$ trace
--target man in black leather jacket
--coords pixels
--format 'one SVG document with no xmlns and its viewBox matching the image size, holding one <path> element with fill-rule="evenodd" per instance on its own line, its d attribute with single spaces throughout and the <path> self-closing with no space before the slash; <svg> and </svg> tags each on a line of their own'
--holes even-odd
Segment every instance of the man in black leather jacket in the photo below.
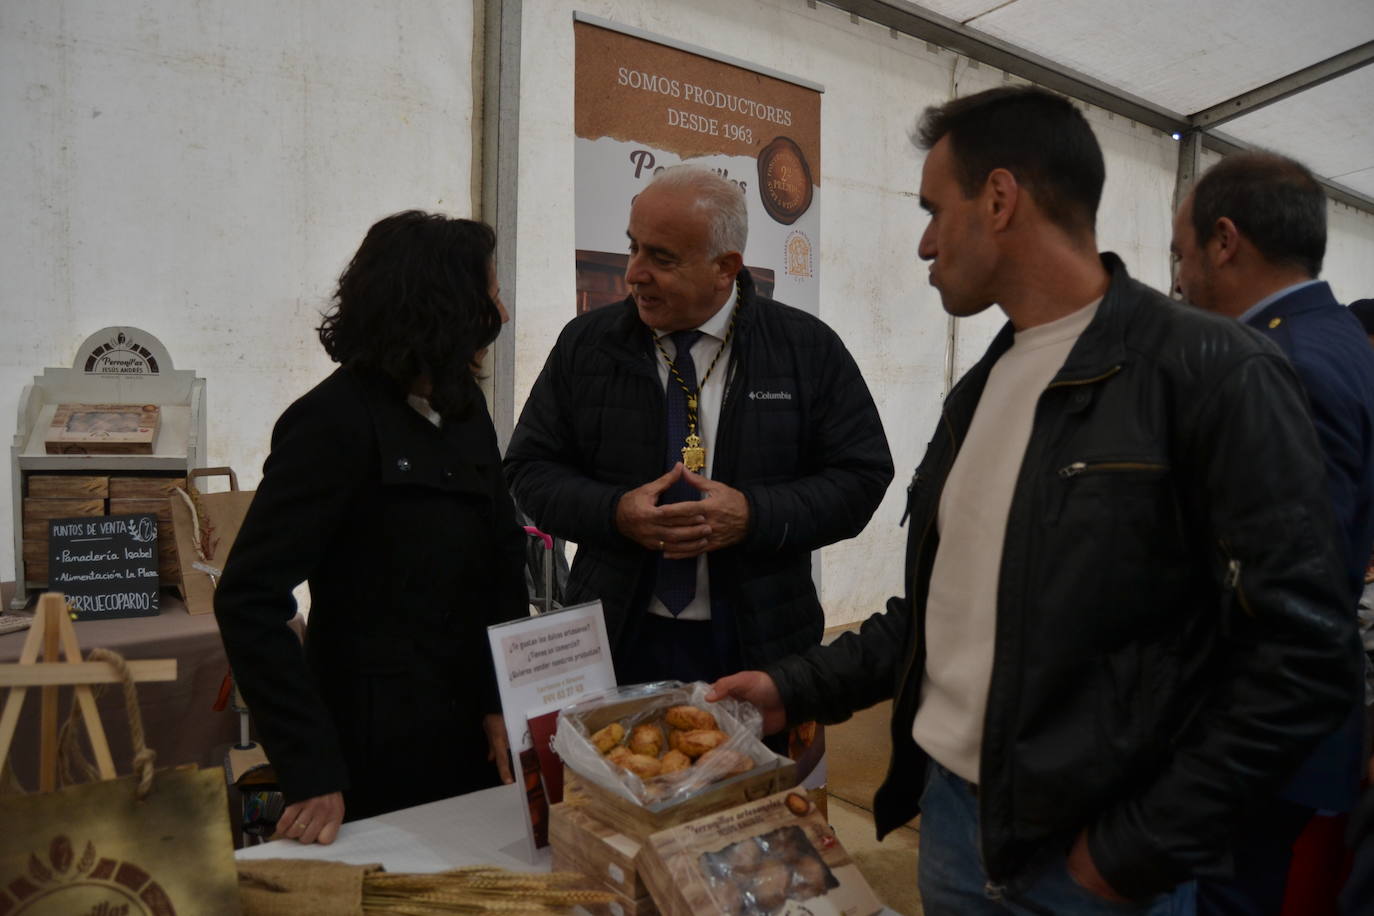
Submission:
<svg viewBox="0 0 1374 916">
<path fill-rule="evenodd" d="M 1226 873 L 1228 829 L 1248 802 L 1272 790 L 1312 745 L 1341 721 L 1356 687 L 1350 622 L 1320 453 L 1295 376 L 1281 354 L 1247 328 L 1172 302 L 1131 279 L 1118 257 L 1097 253 L 1093 223 L 1104 177 L 1102 154 L 1084 118 L 1065 100 L 1036 89 L 996 89 L 928 110 L 922 121 L 922 204 L 932 215 L 919 247 L 948 313 L 969 316 L 997 302 L 1011 321 L 947 398 L 941 422 L 910 485 L 906 594 L 836 643 L 716 682 L 715 694 L 744 696 L 764 708 L 766 730 L 807 718 L 833 723 L 886 698 L 894 698 L 891 767 L 874 803 L 880 836 L 923 811 L 920 884 L 926 913 L 1056 912 L 1173 912 L 1169 892 L 1192 875 Z"/>
</svg>

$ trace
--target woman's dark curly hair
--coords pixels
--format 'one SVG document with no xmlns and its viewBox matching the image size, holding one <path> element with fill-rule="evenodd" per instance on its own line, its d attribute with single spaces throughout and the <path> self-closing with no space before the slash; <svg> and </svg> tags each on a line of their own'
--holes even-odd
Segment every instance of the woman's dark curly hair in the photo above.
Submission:
<svg viewBox="0 0 1374 916">
<path fill-rule="evenodd" d="M 495 341 L 501 327 L 501 316 L 488 288 L 496 235 L 486 223 L 411 210 L 391 215 L 373 225 L 340 279 L 333 303 L 317 330 L 324 349 L 333 360 L 346 366 L 373 370 L 393 382 L 402 396 L 421 378 L 431 381 L 430 405 L 445 419 L 466 417 L 482 394 L 474 380 L 475 354 Z"/>
</svg>

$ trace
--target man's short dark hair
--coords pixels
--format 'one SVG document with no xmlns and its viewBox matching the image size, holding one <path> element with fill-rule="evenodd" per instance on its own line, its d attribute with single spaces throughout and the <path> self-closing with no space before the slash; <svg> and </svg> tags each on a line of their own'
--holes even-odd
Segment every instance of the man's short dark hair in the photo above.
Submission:
<svg viewBox="0 0 1374 916">
<path fill-rule="evenodd" d="M 1075 236 L 1093 232 L 1106 172 L 1101 149 L 1083 114 L 1067 99 L 1036 87 L 1004 87 L 985 91 L 925 109 L 913 141 L 924 151 L 949 136 L 958 180 L 966 197 L 972 197 L 982 188 L 993 169 L 1006 168 L 1030 194 L 1049 220 Z"/>
<path fill-rule="evenodd" d="M 1310 171 L 1299 162 L 1274 153 L 1257 151 L 1232 154 L 1207 171 L 1194 187 L 1192 221 L 1199 247 L 1211 239 L 1218 219 L 1228 217 L 1270 264 L 1299 266 L 1313 279 L 1320 274 L 1326 246 L 1326 200 L 1323 190 Z"/>
</svg>

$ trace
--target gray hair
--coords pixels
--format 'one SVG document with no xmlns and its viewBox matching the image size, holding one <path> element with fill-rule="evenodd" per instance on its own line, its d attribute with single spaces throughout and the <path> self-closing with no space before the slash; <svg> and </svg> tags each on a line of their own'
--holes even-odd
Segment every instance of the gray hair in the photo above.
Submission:
<svg viewBox="0 0 1374 916">
<path fill-rule="evenodd" d="M 702 167 L 689 165 L 677 165 L 659 172 L 646 187 L 690 193 L 695 197 L 696 207 L 706 212 L 710 227 L 710 257 L 714 258 L 732 251 L 743 254 L 747 240 L 748 222 L 745 196 L 738 185 Z"/>
</svg>

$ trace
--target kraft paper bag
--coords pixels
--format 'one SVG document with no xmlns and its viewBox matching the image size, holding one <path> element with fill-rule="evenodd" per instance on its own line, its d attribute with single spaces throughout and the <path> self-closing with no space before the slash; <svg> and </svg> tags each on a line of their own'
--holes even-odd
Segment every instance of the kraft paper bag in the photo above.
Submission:
<svg viewBox="0 0 1374 916">
<path fill-rule="evenodd" d="M 188 613 L 195 615 L 213 613 L 214 587 L 254 496 L 254 491 L 239 491 L 236 475 L 230 468 L 194 469 L 188 477 L 185 493 L 173 492 L 170 498 L 173 524 L 181 573 L 181 588 Z M 227 492 L 203 493 L 196 488 L 196 478 L 228 476 L 230 488 Z"/>
</svg>

